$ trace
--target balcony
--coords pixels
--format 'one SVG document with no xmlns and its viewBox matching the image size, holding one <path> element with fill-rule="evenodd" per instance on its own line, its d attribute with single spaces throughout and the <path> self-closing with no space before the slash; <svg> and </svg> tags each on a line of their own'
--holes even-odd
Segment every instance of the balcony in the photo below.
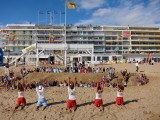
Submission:
<svg viewBox="0 0 160 120">
<path fill-rule="evenodd" d="M 3 52 L 4 57 L 5 56 L 12 55 L 21 55 L 23 53 L 21 52 L 13 52 L 13 50 L 12 51 L 8 52 Z M 14 50 L 15 51 L 20 51 L 18 50 Z"/>
<path fill-rule="evenodd" d="M 30 46 L 30 44 L 8 44 L 5 46 L 11 47 L 12 46 L 16 47 L 23 46 Z"/>
<path fill-rule="evenodd" d="M 133 34 L 130 36 L 135 37 L 149 37 L 160 38 L 160 35 L 156 35 L 144 34 Z"/>
<path fill-rule="evenodd" d="M 147 47 L 148 46 L 152 46 L 153 48 L 153 46 L 157 47 L 158 46 L 159 48 L 160 44 L 131 44 L 131 46 L 143 46 Z"/>
<path fill-rule="evenodd" d="M 144 42 L 142 41 L 146 42 L 144 41 L 149 42 L 154 42 L 152 41 L 156 42 L 160 42 L 160 39 L 131 39 L 131 41 L 137 41 L 137 42 L 141 41 Z"/>
</svg>

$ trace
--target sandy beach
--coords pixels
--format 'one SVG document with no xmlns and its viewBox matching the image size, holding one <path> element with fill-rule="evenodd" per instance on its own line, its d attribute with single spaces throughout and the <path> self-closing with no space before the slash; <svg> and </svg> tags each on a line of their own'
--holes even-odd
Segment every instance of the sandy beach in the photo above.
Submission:
<svg viewBox="0 0 160 120">
<path fill-rule="evenodd" d="M 36 107 L 37 95 L 35 90 L 29 90 L 25 91 L 25 96 L 27 103 L 26 107 L 22 110 L 18 110 L 14 111 L 14 109 L 17 99 L 17 90 L 11 90 L 7 91 L 3 89 L 0 89 L 0 119 L 3 120 L 24 120 L 22 119 L 29 120 L 83 120 L 105 120 L 103 119 L 112 120 L 160 120 L 160 100 L 159 102 L 160 96 L 160 72 L 159 70 L 160 66 L 159 62 L 154 65 L 140 65 L 140 72 L 145 73 L 149 79 L 149 83 L 143 86 L 137 86 L 130 83 L 134 81 L 131 81 L 130 79 L 128 87 L 125 88 L 124 93 L 124 100 L 126 109 L 118 109 L 115 104 L 116 96 L 116 92 L 114 89 L 106 88 L 104 89 L 103 96 L 104 111 L 100 112 L 94 109 L 94 104 L 93 102 L 95 98 L 95 92 L 94 88 L 81 88 L 77 87 L 76 91 L 77 95 L 77 101 L 78 107 L 76 111 L 71 113 L 65 110 L 66 105 L 66 101 L 68 98 L 67 87 L 53 87 L 45 88 L 45 95 L 47 100 L 48 106 L 43 112 L 41 107 L 39 111 L 36 111 Z M 132 73 L 135 73 L 135 64 L 116 64 L 112 65 L 106 65 L 107 68 L 111 66 L 116 68 L 116 72 L 120 72 L 120 70 L 128 69 L 127 70 Z M 26 80 L 33 78 L 33 80 L 38 78 L 34 75 L 30 76 L 26 76 Z M 47 78 L 49 75 L 49 72 L 47 76 L 38 74 L 39 78 L 45 77 L 43 79 Z M 71 74 L 67 75 L 64 75 L 65 78 L 69 76 L 75 76 L 75 74 Z M 83 75 L 82 73 L 81 75 L 77 76 L 78 79 L 82 79 Z M 1 67 L 0 72 L 4 72 L 3 67 Z M 61 74 L 59 75 L 61 80 L 64 79 Z M 10 69 L 18 70 L 18 68 L 13 67 Z M 94 77 L 96 74 L 90 79 L 99 79 Z M 101 75 L 97 75 L 97 76 L 101 77 Z M 55 73 L 50 73 L 51 75 Z M 87 78 L 82 80 L 89 79 Z M 84 75 L 87 76 L 87 74 Z M 58 75 L 55 76 L 58 77 Z"/>
</svg>

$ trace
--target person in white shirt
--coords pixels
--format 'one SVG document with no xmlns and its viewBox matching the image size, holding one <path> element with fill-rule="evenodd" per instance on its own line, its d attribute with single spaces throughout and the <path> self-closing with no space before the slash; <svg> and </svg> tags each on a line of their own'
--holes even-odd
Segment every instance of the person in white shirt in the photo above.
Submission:
<svg viewBox="0 0 160 120">
<path fill-rule="evenodd" d="M 138 60 L 135 64 L 136 68 L 136 72 L 138 72 L 139 68 Z"/>
<path fill-rule="evenodd" d="M 39 108 L 42 104 L 44 106 L 43 109 L 44 110 L 47 106 L 47 104 L 44 93 L 44 87 L 42 85 L 38 85 L 40 86 L 36 87 L 36 91 L 38 96 L 38 100 L 36 106 L 36 110 L 39 110 Z"/>
<path fill-rule="evenodd" d="M 103 111 L 104 110 L 103 105 L 102 95 L 104 86 L 97 83 L 96 92 L 96 97 L 94 103 L 95 110 L 96 109 L 100 110 L 98 111 Z"/>
<path fill-rule="evenodd" d="M 75 82 L 70 81 L 70 77 L 69 76 L 68 83 L 68 92 L 69 98 L 67 102 L 67 106 L 66 110 L 69 110 L 67 109 L 72 110 L 72 108 L 74 112 L 77 108 L 76 99 L 76 77 L 74 81 Z"/>
<path fill-rule="evenodd" d="M 9 63 L 7 62 L 5 66 L 5 74 L 9 75 Z"/>
</svg>

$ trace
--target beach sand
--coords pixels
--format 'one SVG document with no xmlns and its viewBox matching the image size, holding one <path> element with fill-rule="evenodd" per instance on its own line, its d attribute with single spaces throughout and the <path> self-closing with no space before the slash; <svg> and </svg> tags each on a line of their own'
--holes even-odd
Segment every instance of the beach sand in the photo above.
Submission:
<svg viewBox="0 0 160 120">
<path fill-rule="evenodd" d="M 137 86 L 134 84 L 132 84 L 134 79 L 129 81 L 129 86 L 125 88 L 124 93 L 124 98 L 126 109 L 118 109 L 115 105 L 116 95 L 116 91 L 113 89 L 105 88 L 103 94 L 104 112 L 100 112 L 96 110 L 94 110 L 94 106 L 93 102 L 95 98 L 95 92 L 94 88 L 76 88 L 77 97 L 77 101 L 78 107 L 76 111 L 71 113 L 65 110 L 66 105 L 66 101 L 68 98 L 67 87 L 55 87 L 45 88 L 45 95 L 47 100 L 48 106 L 43 112 L 41 107 L 38 112 L 34 109 L 36 108 L 37 95 L 35 90 L 29 90 L 25 91 L 25 96 L 27 103 L 26 107 L 22 110 L 18 110 L 14 111 L 14 109 L 17 99 L 17 90 L 12 90 L 6 91 L 0 88 L 0 120 L 24 120 L 22 119 L 29 120 L 83 120 L 105 120 L 103 119 L 112 120 L 160 120 L 160 74 L 159 67 L 160 69 L 160 64 L 150 65 L 143 64 L 145 65 L 140 65 L 140 69 L 141 73 L 145 73 L 149 79 L 149 83 L 143 86 Z M 135 64 L 115 64 L 113 65 L 105 65 L 108 67 L 115 67 L 118 72 L 122 69 L 122 70 L 127 69 L 130 73 L 135 73 Z M 84 78 L 84 74 L 77 75 L 73 74 L 69 74 L 69 76 L 75 76 L 79 79 L 83 79 L 83 81 L 88 80 L 87 74 L 85 74 L 86 78 Z M 54 73 L 46 73 L 46 75 L 42 74 L 38 74 L 39 79 L 43 77 L 47 78 L 48 75 Z M 101 78 L 101 74 L 98 75 L 94 74 L 91 79 L 93 80 Z M 27 76 L 26 80 L 28 81 L 32 78 L 35 79 L 36 75 Z M 66 79 L 67 75 L 64 75 L 64 78 L 60 75 L 60 79 Z M 12 67 L 11 69 L 18 70 L 18 68 Z M 0 71 L 1 73 L 4 71 L 1 67 Z M 47 79 L 51 79 L 52 75 Z M 97 78 L 94 76 L 99 76 Z"/>
</svg>

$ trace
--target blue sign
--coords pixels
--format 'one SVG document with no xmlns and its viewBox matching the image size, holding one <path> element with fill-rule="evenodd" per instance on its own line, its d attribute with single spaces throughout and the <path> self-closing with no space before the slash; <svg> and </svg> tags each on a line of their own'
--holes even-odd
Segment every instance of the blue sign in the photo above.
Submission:
<svg viewBox="0 0 160 120">
<path fill-rule="evenodd" d="M 117 47 L 116 46 L 115 51 L 119 51 L 119 47 Z"/>
<path fill-rule="evenodd" d="M 3 52 L 1 47 L 0 50 L 0 66 L 3 66 Z"/>
</svg>

